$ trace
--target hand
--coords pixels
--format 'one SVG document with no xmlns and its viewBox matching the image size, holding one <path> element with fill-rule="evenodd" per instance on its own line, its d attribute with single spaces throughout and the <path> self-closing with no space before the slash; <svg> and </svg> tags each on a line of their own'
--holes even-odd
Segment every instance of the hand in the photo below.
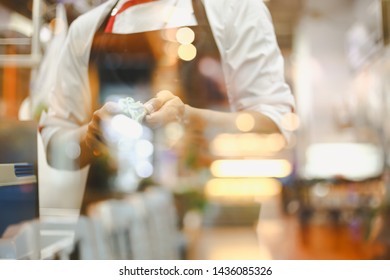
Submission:
<svg viewBox="0 0 390 280">
<path fill-rule="evenodd" d="M 157 93 L 156 97 L 149 100 L 144 105 L 148 113 L 145 118 L 145 122 L 152 127 L 156 127 L 165 125 L 171 122 L 184 122 L 185 114 L 185 105 L 180 98 L 176 96 L 169 91 L 165 90 Z"/>
<path fill-rule="evenodd" d="M 102 129 L 102 125 L 103 121 L 117 114 L 121 113 L 121 108 L 117 103 L 113 102 L 108 102 L 99 109 L 94 112 L 91 121 L 88 123 L 86 136 L 85 138 L 85 142 L 87 146 L 95 155 L 100 154 L 99 150 L 106 146 L 106 143 L 103 130 Z"/>
</svg>

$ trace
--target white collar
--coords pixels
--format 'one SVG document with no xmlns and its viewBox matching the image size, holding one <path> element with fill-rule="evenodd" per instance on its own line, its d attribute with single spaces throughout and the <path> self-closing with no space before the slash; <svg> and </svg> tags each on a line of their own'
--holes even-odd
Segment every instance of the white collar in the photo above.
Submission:
<svg viewBox="0 0 390 280">
<path fill-rule="evenodd" d="M 192 26 L 197 25 L 197 22 L 193 12 L 192 4 L 192 0 L 159 0 L 134 6 L 117 15 L 113 27 L 113 33 L 124 34 L 128 34 L 137 32 L 141 32 L 159 30 L 166 28 L 170 28 L 186 26 Z M 120 0 L 117 5 L 117 7 L 121 7 L 127 0 Z"/>
</svg>

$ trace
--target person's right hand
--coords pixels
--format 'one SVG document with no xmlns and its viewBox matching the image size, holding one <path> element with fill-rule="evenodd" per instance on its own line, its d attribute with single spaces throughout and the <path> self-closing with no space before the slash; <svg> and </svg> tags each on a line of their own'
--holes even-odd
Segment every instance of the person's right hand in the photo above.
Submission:
<svg viewBox="0 0 390 280">
<path fill-rule="evenodd" d="M 169 91 L 166 90 L 158 92 L 156 96 L 148 101 L 144 104 L 146 109 L 148 113 L 145 118 L 145 123 L 152 127 L 157 127 L 165 125 L 171 122 L 176 122 L 183 123 L 186 121 L 185 118 L 186 106 L 179 97 L 175 95 Z"/>
<path fill-rule="evenodd" d="M 99 154 L 99 150 L 106 146 L 106 142 L 103 130 L 102 129 L 102 125 L 104 121 L 113 116 L 121 113 L 121 108 L 117 103 L 113 102 L 108 102 L 99 109 L 94 112 L 91 121 L 88 123 L 86 136 L 85 138 L 85 142 L 88 148 L 95 154 Z"/>
</svg>

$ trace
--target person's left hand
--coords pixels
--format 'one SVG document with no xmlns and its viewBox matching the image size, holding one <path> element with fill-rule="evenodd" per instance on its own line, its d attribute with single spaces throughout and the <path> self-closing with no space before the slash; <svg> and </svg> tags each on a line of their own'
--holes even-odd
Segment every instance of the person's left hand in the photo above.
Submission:
<svg viewBox="0 0 390 280">
<path fill-rule="evenodd" d="M 182 123 L 184 120 L 185 109 L 185 105 L 180 98 L 175 95 L 169 91 L 165 90 L 157 93 L 156 97 L 149 100 L 144 105 L 148 113 L 145 118 L 145 122 L 152 127 L 157 127 L 165 125 L 171 122 L 178 122 Z"/>
</svg>

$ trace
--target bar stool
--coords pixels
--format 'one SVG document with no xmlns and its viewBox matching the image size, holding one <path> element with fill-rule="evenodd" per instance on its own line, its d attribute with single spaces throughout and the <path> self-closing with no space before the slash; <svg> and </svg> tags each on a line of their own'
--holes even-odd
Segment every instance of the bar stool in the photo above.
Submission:
<svg viewBox="0 0 390 280">
<path fill-rule="evenodd" d="M 149 238 L 145 222 L 145 212 L 143 209 L 142 200 L 141 200 L 135 196 L 126 200 L 115 200 L 113 199 L 96 203 L 89 206 L 87 210 L 88 216 L 98 224 L 102 224 L 100 235 L 103 235 L 104 242 L 104 246 L 108 252 L 107 259 L 152 259 L 149 247 Z"/>
<path fill-rule="evenodd" d="M 143 193 L 143 198 L 147 212 L 149 231 L 151 234 L 151 241 L 154 259 L 179 259 L 179 251 L 181 238 L 180 233 L 178 230 L 178 219 L 175 207 L 172 193 L 162 187 L 150 187 Z"/>
<path fill-rule="evenodd" d="M 36 260 L 40 259 L 40 242 L 38 226 L 38 221 L 34 220 L 9 226 L 4 233 L 0 241 L 0 259 L 7 259 L 30 260 Z"/>
</svg>

